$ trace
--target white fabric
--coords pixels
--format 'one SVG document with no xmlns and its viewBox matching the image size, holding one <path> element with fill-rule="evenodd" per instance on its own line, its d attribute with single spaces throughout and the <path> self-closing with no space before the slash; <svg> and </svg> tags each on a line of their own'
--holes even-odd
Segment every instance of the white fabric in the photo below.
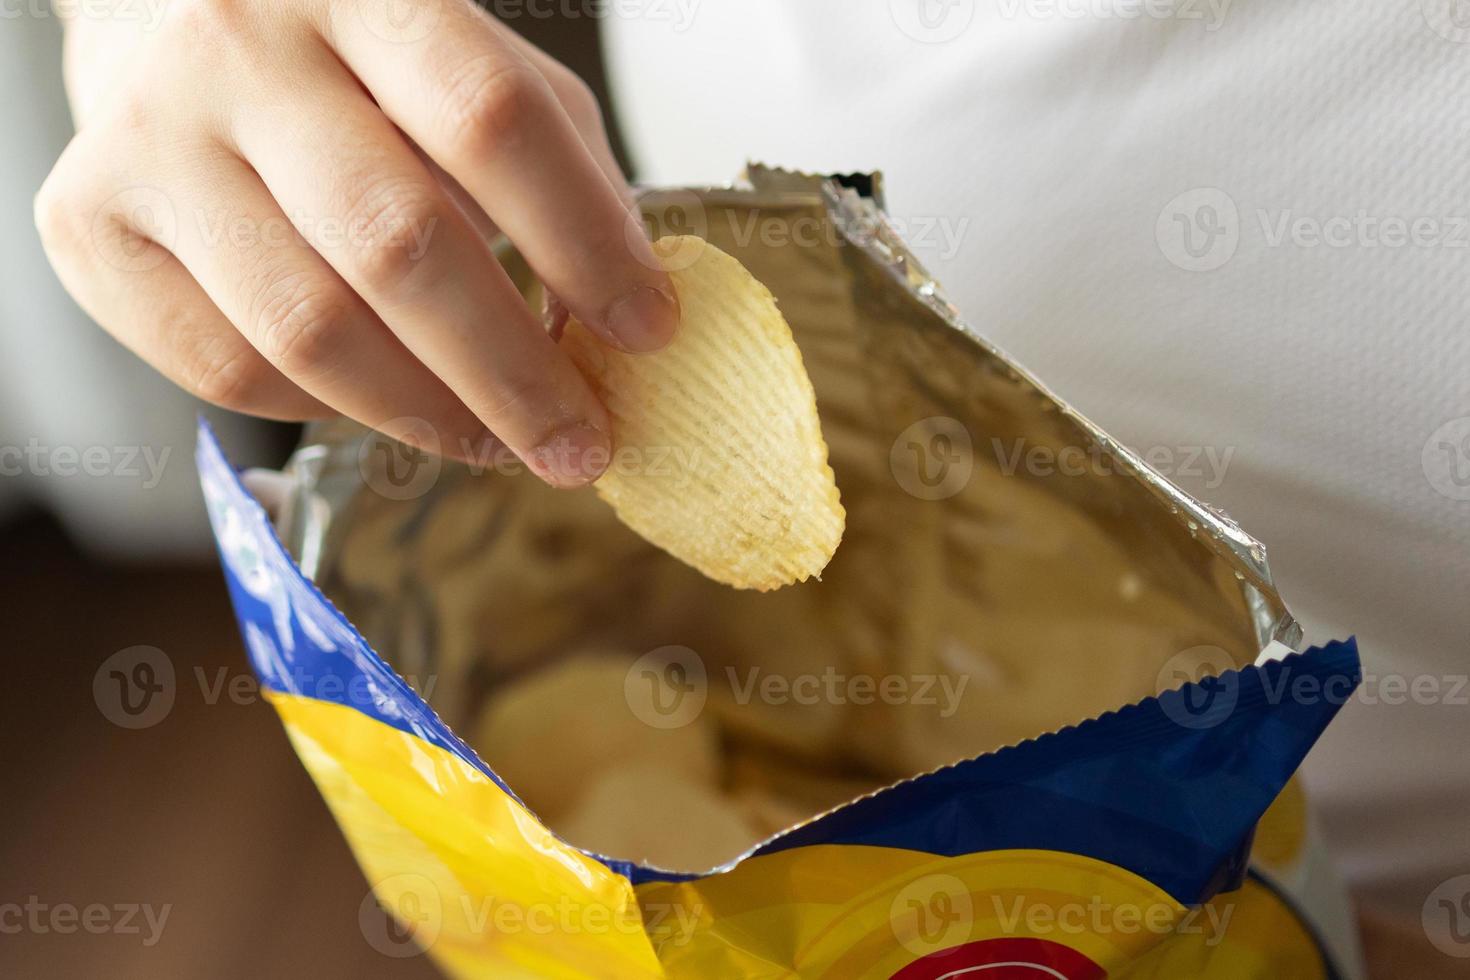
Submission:
<svg viewBox="0 0 1470 980">
<path fill-rule="evenodd" d="M 1470 653 L 1470 234 L 1465 193 L 1470 147 L 1470 23 L 1459 29 L 1449 0 L 1360 0 L 1332 3 L 1208 0 L 705 0 L 701 3 L 613 5 L 605 36 L 617 107 L 642 179 L 655 183 L 727 182 L 748 159 L 815 171 L 883 170 L 890 207 L 965 316 L 1113 434 L 1139 449 L 1211 447 L 1226 464 L 1222 483 L 1207 466 L 1175 469 L 1177 483 L 1225 509 L 1267 544 L 1282 592 L 1314 640 L 1357 633 L 1369 674 L 1420 678 L 1419 701 L 1373 679 L 1337 720 L 1306 768 L 1345 873 L 1368 896 L 1416 913 L 1440 880 L 1470 871 L 1470 692 L 1463 684 Z"/>
</svg>

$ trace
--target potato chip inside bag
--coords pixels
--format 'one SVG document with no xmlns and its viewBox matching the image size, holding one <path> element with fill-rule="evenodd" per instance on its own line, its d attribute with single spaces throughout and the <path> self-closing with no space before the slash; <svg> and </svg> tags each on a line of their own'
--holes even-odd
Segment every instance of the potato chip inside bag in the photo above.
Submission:
<svg viewBox="0 0 1470 980">
<path fill-rule="evenodd" d="M 678 237 L 666 260 L 695 263 L 711 244 L 768 290 L 798 349 L 777 355 L 721 333 L 684 362 L 751 355 L 735 400 L 668 360 L 640 376 L 650 398 L 704 398 L 700 438 L 644 422 L 631 399 L 611 491 L 553 491 L 503 453 L 452 463 L 339 421 L 312 426 L 285 473 L 287 491 L 268 516 L 202 426 L 197 461 L 227 581 L 254 670 L 364 870 L 363 938 L 388 956 L 425 955 L 452 978 L 1102 978 L 1349 978 L 1362 976 L 1350 909 L 1319 843 L 1296 769 L 1360 678 L 1352 641 L 1296 652 L 1301 636 L 1273 584 L 1262 546 L 1226 517 L 1193 499 L 1042 386 L 962 320 L 886 218 L 877 176 L 821 177 L 754 166 L 732 188 L 648 190 L 641 200 L 654 238 Z M 704 503 L 776 470 L 755 455 L 763 445 L 801 472 L 823 442 L 846 525 L 782 518 L 745 543 L 750 555 L 814 554 L 768 581 L 694 532 Z M 834 498 L 822 477 L 804 494 L 763 486 L 776 504 L 710 514 L 710 528 L 740 544 L 744 521 Z M 500 258 L 533 304 L 541 290 L 520 256 L 503 245 Z M 664 522 L 656 494 L 680 494 L 680 480 L 705 483 L 681 497 L 678 522 Z M 795 368 L 809 376 L 822 438 L 791 400 L 806 389 Z M 581 347 L 579 364 L 597 370 L 598 351 Z M 694 454 L 739 445 L 714 464 Z M 709 309 L 745 308 L 712 294 Z"/>
</svg>

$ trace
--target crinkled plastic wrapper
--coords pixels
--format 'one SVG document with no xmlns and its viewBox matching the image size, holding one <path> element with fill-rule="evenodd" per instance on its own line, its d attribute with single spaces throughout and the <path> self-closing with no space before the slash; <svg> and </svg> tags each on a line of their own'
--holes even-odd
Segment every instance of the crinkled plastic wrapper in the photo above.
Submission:
<svg viewBox="0 0 1470 980">
<path fill-rule="evenodd" d="M 1303 652 L 1258 544 L 1231 521 L 1193 500 L 1066 405 L 964 323 L 886 221 L 876 177 L 820 177 L 752 167 L 734 188 L 647 191 L 643 208 L 657 230 L 701 235 L 742 261 L 777 296 L 807 363 L 848 518 L 847 534 L 822 579 L 766 594 L 736 591 L 707 580 L 630 533 L 592 492 L 555 492 L 499 457 L 467 465 L 416 455 L 345 423 L 315 426 L 292 461 L 274 526 L 202 428 L 199 467 L 230 590 L 255 670 L 385 909 L 451 977 L 1174 978 L 1351 977 L 1361 975 L 1348 906 L 1320 852 L 1294 771 L 1360 676 L 1352 641 Z M 509 249 L 502 261 L 536 303 L 539 286 Z"/>
</svg>

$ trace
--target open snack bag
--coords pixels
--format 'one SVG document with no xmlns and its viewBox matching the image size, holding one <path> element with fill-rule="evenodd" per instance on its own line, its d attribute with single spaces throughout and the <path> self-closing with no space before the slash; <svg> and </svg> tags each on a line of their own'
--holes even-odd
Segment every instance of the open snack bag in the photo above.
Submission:
<svg viewBox="0 0 1470 980">
<path fill-rule="evenodd" d="M 468 465 L 414 453 L 346 422 L 313 426 L 289 466 L 274 525 L 202 428 L 197 460 L 227 579 L 255 671 L 383 906 L 450 977 L 741 978 L 1317 978 L 1361 976 L 1349 909 L 1317 845 L 1295 769 L 1359 680 L 1352 641 L 1293 653 L 1301 635 L 1274 588 L 1262 547 L 1230 520 L 1189 497 L 1039 384 L 964 324 L 885 219 L 877 177 L 820 177 L 752 167 L 736 188 L 648 191 L 642 205 L 656 229 L 716 245 L 769 289 L 799 349 L 846 521 L 798 507 L 779 522 L 841 543 L 783 587 L 734 588 L 703 573 L 722 556 L 698 533 L 656 547 L 658 519 L 702 494 L 707 474 L 677 441 L 629 462 L 634 477 L 663 465 L 674 482 L 667 508 L 645 506 L 631 477 L 593 491 L 553 491 L 501 453 Z M 728 408 L 774 433 L 785 423 L 786 397 Z M 743 513 L 773 513 L 732 498 L 708 519 L 711 539 Z M 509 249 L 502 259 L 534 304 L 540 286 Z"/>
</svg>

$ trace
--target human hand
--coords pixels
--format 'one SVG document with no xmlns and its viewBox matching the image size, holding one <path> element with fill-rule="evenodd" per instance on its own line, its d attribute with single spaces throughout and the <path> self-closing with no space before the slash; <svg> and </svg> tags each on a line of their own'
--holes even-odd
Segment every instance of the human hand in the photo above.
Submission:
<svg viewBox="0 0 1470 980">
<path fill-rule="evenodd" d="M 551 293 L 606 342 L 635 352 L 656 349 L 673 337 L 678 303 L 632 212 L 631 195 L 609 149 L 595 100 L 580 79 L 466 0 L 423 0 L 406 20 L 390 17 L 391 0 L 180 0 L 168 4 L 156 25 L 84 14 L 67 26 L 67 83 L 79 131 L 36 196 L 36 221 L 48 254 L 65 286 L 94 319 L 172 380 L 212 403 L 251 414 L 290 420 L 343 414 L 410 444 L 472 459 L 500 441 L 555 486 L 583 485 L 606 467 L 609 426 L 606 410 L 495 261 L 486 236 L 499 227 L 514 242 Z"/>
</svg>

